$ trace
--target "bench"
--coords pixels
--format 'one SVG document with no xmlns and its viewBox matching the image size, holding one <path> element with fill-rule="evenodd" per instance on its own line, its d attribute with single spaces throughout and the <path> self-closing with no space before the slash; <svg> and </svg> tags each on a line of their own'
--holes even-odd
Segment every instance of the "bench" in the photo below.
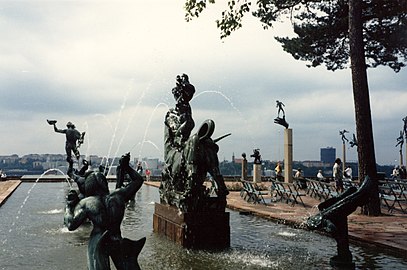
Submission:
<svg viewBox="0 0 407 270">
<path fill-rule="evenodd" d="M 276 201 L 283 201 L 283 200 L 287 203 L 291 202 L 292 207 L 295 203 L 299 204 L 301 201 L 301 203 L 305 208 L 305 205 L 302 199 L 302 196 L 306 196 L 306 194 L 302 192 L 298 191 L 300 190 L 294 185 L 295 184 L 276 181 L 272 181 L 271 190 L 272 198 Z"/>
<path fill-rule="evenodd" d="M 240 193 L 240 195 L 245 201 L 249 202 L 253 202 L 254 204 L 258 203 L 262 203 L 266 205 L 268 204 L 266 203 L 263 195 L 268 195 L 268 192 L 260 190 L 255 183 L 249 182 L 250 181 L 241 180 L 242 184 L 242 189 Z"/>
<path fill-rule="evenodd" d="M 326 200 L 332 197 L 334 197 L 338 195 L 338 193 L 334 185 L 330 183 L 322 182 L 314 180 L 307 179 L 307 194 L 312 197 L 316 198 L 319 200 Z"/>
<path fill-rule="evenodd" d="M 385 205 L 390 213 L 397 209 L 404 213 L 407 212 L 407 182 L 388 181 L 379 181 L 379 196 L 383 205 Z"/>
</svg>

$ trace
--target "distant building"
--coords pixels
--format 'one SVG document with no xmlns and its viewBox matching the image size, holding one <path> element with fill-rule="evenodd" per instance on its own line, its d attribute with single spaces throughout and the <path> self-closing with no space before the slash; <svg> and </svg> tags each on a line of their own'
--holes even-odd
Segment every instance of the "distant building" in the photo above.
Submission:
<svg viewBox="0 0 407 270">
<path fill-rule="evenodd" d="M 314 167 L 324 167 L 326 163 L 321 161 L 317 161 L 305 160 L 307 161 L 303 161 L 300 163 L 304 166 L 309 168 Z"/>
<path fill-rule="evenodd" d="M 320 151 L 320 156 L 321 162 L 325 163 L 329 163 L 333 164 L 336 158 L 336 149 L 332 147 L 327 147 L 325 148 L 321 148 Z"/>
<path fill-rule="evenodd" d="M 235 158 L 234 161 L 234 163 L 238 164 L 242 164 L 243 162 L 243 158 Z"/>
</svg>

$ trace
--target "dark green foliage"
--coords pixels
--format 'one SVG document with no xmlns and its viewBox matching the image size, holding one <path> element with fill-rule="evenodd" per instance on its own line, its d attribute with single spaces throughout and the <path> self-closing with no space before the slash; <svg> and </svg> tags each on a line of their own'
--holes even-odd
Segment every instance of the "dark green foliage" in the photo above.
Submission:
<svg viewBox="0 0 407 270">
<path fill-rule="evenodd" d="M 284 49 L 296 59 L 306 61 L 308 67 L 315 67 L 324 64 L 328 70 L 334 70 L 346 68 L 351 61 L 353 93 L 355 108 L 356 129 L 358 143 L 359 178 L 364 179 L 367 174 L 375 183 L 375 187 L 369 202 L 369 206 L 365 213 L 373 215 L 380 215 L 380 202 L 378 194 L 375 157 L 367 75 L 366 67 L 388 66 L 397 72 L 404 66 L 407 59 L 407 0 L 260 0 L 254 1 L 244 0 L 228 1 L 228 9 L 222 13 L 222 19 L 217 21 L 217 25 L 221 30 L 221 38 L 226 37 L 242 26 L 242 17 L 253 9 L 251 14 L 259 19 L 266 29 L 279 19 L 290 18 L 296 37 L 276 37 Z M 204 1 L 186 0 L 187 19 L 197 16 L 203 10 L 207 2 L 214 4 L 214 0 Z"/>
<path fill-rule="evenodd" d="M 324 0 L 261 0 L 255 1 L 237 0 L 228 2 L 227 8 L 222 12 L 221 19 L 216 21 L 218 27 L 221 31 L 221 38 L 227 37 L 234 31 L 242 27 L 242 20 L 245 14 L 250 13 L 259 19 L 265 29 L 269 29 L 279 18 L 289 18 L 292 23 L 296 37 L 276 37 L 286 52 L 290 53 L 296 60 L 308 61 L 307 67 L 314 67 L 324 64 L 328 70 L 334 70 L 346 68 L 349 64 L 348 8 L 348 0 Z M 407 0 L 365 0 L 363 4 L 363 27 L 365 56 L 368 67 L 376 67 L 380 65 L 388 66 L 397 72 L 404 66 L 407 59 Z M 187 0 L 185 6 L 187 20 L 197 16 L 210 4 L 216 2 L 213 0 Z"/>
</svg>

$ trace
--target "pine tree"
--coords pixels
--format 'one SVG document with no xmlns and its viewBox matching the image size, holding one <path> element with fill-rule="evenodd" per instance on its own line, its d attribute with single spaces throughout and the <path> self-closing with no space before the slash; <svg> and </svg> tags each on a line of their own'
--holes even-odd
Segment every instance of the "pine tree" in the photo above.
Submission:
<svg viewBox="0 0 407 270">
<path fill-rule="evenodd" d="M 371 196 L 369 204 L 363 209 L 365 214 L 372 215 L 380 215 L 380 205 L 371 115 L 367 71 L 368 67 L 387 66 L 397 72 L 404 66 L 407 59 L 407 0 L 401 0 L 259 0 L 255 1 L 243 0 L 229 0 L 227 10 L 223 11 L 221 19 L 216 21 L 217 25 L 221 32 L 220 37 L 225 39 L 234 31 L 242 27 L 242 20 L 245 15 L 250 14 L 259 19 L 265 29 L 269 28 L 279 19 L 288 18 L 292 23 L 296 37 L 276 37 L 277 41 L 281 43 L 284 50 L 292 55 L 295 59 L 306 61 L 309 68 L 324 65 L 331 71 L 351 67 L 358 148 L 359 174 L 360 182 L 367 176 L 373 178 L 376 184 Z M 208 4 L 214 4 L 216 0 L 187 0 L 185 4 L 186 16 L 187 21 L 194 17 L 198 17 Z"/>
</svg>

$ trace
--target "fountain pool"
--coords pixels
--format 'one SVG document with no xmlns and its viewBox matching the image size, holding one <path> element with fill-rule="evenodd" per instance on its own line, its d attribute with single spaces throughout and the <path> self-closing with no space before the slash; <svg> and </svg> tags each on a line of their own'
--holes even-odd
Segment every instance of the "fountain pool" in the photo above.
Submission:
<svg viewBox="0 0 407 270">
<path fill-rule="evenodd" d="M 212 270 L 245 269 L 331 269 L 328 259 L 336 253 L 336 243 L 333 239 L 315 233 L 289 227 L 249 215 L 241 215 L 237 212 L 230 211 L 231 241 L 231 248 L 221 252 L 196 251 L 185 249 L 152 232 L 152 218 L 154 210 L 154 202 L 159 202 L 159 193 L 157 188 L 144 185 L 137 194 L 135 202 L 128 206 L 122 225 L 122 235 L 134 240 L 146 236 L 147 242 L 139 257 L 139 262 L 143 270 L 178 270 L 191 269 L 195 270 L 208 269 Z M 63 218 L 65 195 L 69 189 L 68 183 L 39 183 L 33 188 L 34 183 L 22 183 L 19 187 L 0 209 L 0 269 L 45 269 L 49 270 L 62 269 L 86 269 L 86 254 L 91 225 L 83 226 L 71 233 L 64 227 Z M 407 269 L 407 262 L 403 259 L 369 248 L 351 245 L 351 249 L 357 269 Z M 109 187 L 113 190 L 114 184 L 109 182 Z"/>
</svg>

